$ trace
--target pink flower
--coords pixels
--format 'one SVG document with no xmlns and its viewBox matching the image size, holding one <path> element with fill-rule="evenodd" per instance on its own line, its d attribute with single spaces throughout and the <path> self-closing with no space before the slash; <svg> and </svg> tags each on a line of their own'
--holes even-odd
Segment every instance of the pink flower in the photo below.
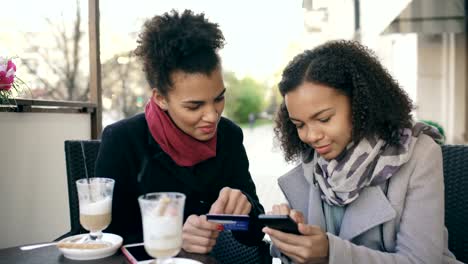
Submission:
<svg viewBox="0 0 468 264">
<path fill-rule="evenodd" d="M 10 90 L 14 81 L 16 69 L 16 65 L 13 63 L 11 59 L 0 57 L 0 91 L 2 90 L 6 90 L 6 91 Z"/>
</svg>

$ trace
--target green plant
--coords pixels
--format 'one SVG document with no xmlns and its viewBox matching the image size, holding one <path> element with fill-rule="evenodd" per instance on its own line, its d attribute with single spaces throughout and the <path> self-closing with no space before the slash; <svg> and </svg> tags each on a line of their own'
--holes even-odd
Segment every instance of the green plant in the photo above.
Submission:
<svg viewBox="0 0 468 264">
<path fill-rule="evenodd" d="M 241 80 L 239 80 L 231 73 L 229 73 L 224 77 L 227 84 L 226 101 L 226 114 L 236 122 L 240 123 L 244 123 L 248 122 L 248 117 L 250 113 L 258 114 L 263 110 L 264 104 L 264 93 L 265 87 L 257 82 L 253 79 L 248 77 Z"/>
</svg>

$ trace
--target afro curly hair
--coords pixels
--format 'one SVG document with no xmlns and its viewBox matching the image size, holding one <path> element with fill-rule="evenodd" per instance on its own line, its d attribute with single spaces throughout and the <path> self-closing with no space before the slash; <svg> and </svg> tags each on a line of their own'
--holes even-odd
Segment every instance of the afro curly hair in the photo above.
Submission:
<svg viewBox="0 0 468 264">
<path fill-rule="evenodd" d="M 171 73 L 177 70 L 181 70 L 188 73 L 202 73 L 208 75 L 220 65 L 220 59 L 216 51 L 224 46 L 224 37 L 217 24 L 209 22 L 205 17 L 203 13 L 199 14 L 195 14 L 190 10 L 186 10 L 180 14 L 177 11 L 173 10 L 159 16 L 155 16 L 144 23 L 143 29 L 139 36 L 138 45 L 134 53 L 142 62 L 146 78 L 151 88 L 156 88 L 162 94 L 166 96 L 172 85 L 171 78 Z"/>
<path fill-rule="evenodd" d="M 276 117 L 275 135 L 285 156 L 286 161 L 296 161 L 304 151 L 310 147 L 300 140 L 296 128 L 289 118 L 288 112 L 284 102 L 284 96 L 294 90 L 304 82 L 310 82 L 327 86 L 336 89 L 350 98 L 352 113 L 352 141 L 357 142 L 366 136 L 376 136 L 384 140 L 391 145 L 399 145 L 402 128 L 412 128 L 412 119 L 411 112 L 413 108 L 412 101 L 391 75 L 386 71 L 372 51 L 355 41 L 338 40 L 328 42 L 313 49 L 305 51 L 294 58 L 283 71 L 282 78 L 279 84 L 279 90 L 282 96 L 283 100 Z"/>
</svg>

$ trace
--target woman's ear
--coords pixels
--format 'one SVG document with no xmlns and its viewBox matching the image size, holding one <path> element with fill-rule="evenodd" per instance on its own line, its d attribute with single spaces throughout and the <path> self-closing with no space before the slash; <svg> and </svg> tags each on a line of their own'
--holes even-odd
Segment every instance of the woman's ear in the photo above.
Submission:
<svg viewBox="0 0 468 264">
<path fill-rule="evenodd" d="M 154 100 L 157 105 L 164 111 L 167 111 L 168 109 L 168 105 L 166 97 L 159 92 L 156 88 L 153 88 L 152 91 L 152 100 Z"/>
</svg>

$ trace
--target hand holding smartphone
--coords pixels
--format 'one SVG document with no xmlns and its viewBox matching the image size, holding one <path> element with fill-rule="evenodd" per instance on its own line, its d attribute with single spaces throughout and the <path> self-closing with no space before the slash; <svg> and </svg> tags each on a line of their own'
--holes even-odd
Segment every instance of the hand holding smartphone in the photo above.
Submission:
<svg viewBox="0 0 468 264">
<path fill-rule="evenodd" d="M 259 221 L 264 225 L 270 228 L 281 231 L 287 233 L 295 234 L 300 235 L 300 233 L 298 229 L 298 224 L 288 215 L 272 215 L 262 214 L 258 216 Z"/>
</svg>

